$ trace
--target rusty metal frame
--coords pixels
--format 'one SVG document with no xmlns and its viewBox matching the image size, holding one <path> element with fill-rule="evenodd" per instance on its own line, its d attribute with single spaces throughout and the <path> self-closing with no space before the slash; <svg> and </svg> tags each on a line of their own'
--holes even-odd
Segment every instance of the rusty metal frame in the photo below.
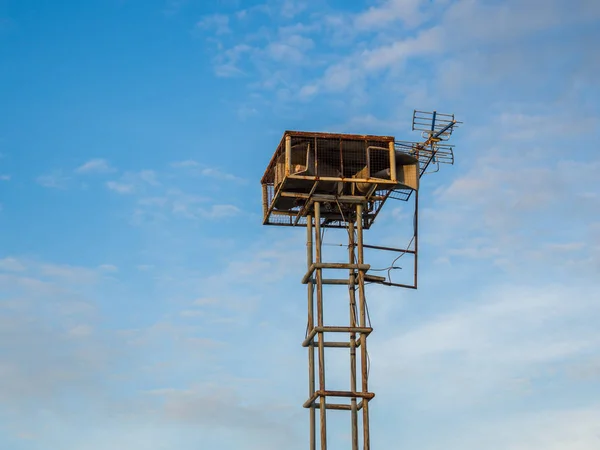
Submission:
<svg viewBox="0 0 600 450">
<path fill-rule="evenodd" d="M 380 284 L 387 286 L 399 287 L 411 289 L 417 289 L 418 285 L 418 256 L 419 234 L 418 226 L 419 224 L 419 194 L 418 190 L 414 192 L 414 216 L 413 233 L 411 241 L 413 244 L 413 249 L 407 248 L 397 248 L 386 246 L 363 244 L 363 248 L 376 250 L 393 252 L 403 254 L 408 254 L 412 255 L 414 259 L 413 264 L 413 283 L 411 284 L 396 283 L 389 281 L 383 277 L 374 277 L 369 275 L 369 282 Z"/>
<path fill-rule="evenodd" d="M 369 404 L 376 394 L 369 392 L 367 338 L 373 330 L 368 317 L 365 290 L 366 283 L 376 283 L 388 286 L 417 289 L 418 282 L 419 220 L 419 188 L 398 187 L 395 161 L 397 149 L 416 157 L 419 165 L 419 180 L 431 163 L 454 163 L 452 145 L 439 143 L 448 138 L 458 123 L 452 115 L 413 111 L 413 130 L 423 131 L 424 143 L 396 141 L 394 137 L 384 136 L 286 131 L 269 163 L 261 180 L 263 199 L 263 224 L 282 226 L 307 226 L 307 268 L 301 282 L 307 285 L 308 324 L 302 346 L 308 349 L 308 398 L 302 406 L 310 411 L 309 431 L 310 437 L 310 450 L 327 450 L 327 410 L 350 411 L 352 450 L 370 450 Z M 380 245 L 368 245 L 363 242 L 363 232 L 371 226 L 385 203 L 389 198 L 407 201 L 412 197 L 414 189 L 414 224 L 411 248 L 397 248 Z M 341 177 L 290 174 L 292 155 L 292 141 L 294 137 L 315 139 L 315 167 L 319 162 L 316 157 L 318 138 L 339 139 Z M 360 141 L 376 141 L 389 147 L 390 178 L 371 178 L 370 148 L 385 149 L 367 145 L 366 164 L 367 171 L 359 171 L 361 179 L 344 177 L 352 172 L 344 172 L 343 140 Z M 393 283 L 390 278 L 367 274 L 371 268 L 364 260 L 364 249 L 410 254 L 414 257 L 414 276 L 412 284 Z M 325 366 L 325 352 L 326 348 L 349 349 L 350 386 L 347 391 L 329 389 Z M 324 325 L 324 285 L 346 286 L 348 292 L 349 323 L 341 325 Z M 324 227 L 345 228 L 348 232 L 348 262 L 323 263 L 322 248 L 322 231 Z M 320 182 L 344 183 L 344 189 L 331 190 L 327 193 L 318 193 L 317 188 Z M 349 278 L 326 278 L 323 271 L 345 270 Z M 285 204 L 280 211 L 274 205 L 280 197 L 298 199 L 288 208 Z M 349 339 L 325 340 L 331 334 L 336 336 L 347 335 Z M 356 183 L 370 183 L 370 188 L 357 190 Z M 288 217 L 285 221 L 270 220 L 272 216 Z M 307 183 L 287 183 L 288 180 L 307 180 Z M 331 206 L 336 204 L 339 213 Z M 359 416 L 363 423 L 359 427 Z"/>
<path fill-rule="evenodd" d="M 335 182 L 345 185 L 370 184 L 372 187 L 367 194 L 367 210 L 373 213 L 365 219 L 364 228 L 368 229 L 381 209 L 393 188 L 397 183 L 395 169 L 395 138 L 391 136 L 384 136 L 332 133 L 293 131 L 289 130 L 284 132 L 275 152 L 272 156 L 261 180 L 263 192 L 263 225 L 293 226 L 304 226 L 306 222 L 306 214 L 308 209 L 312 207 L 312 203 L 305 202 L 306 199 L 312 199 L 320 182 Z M 365 142 L 367 151 L 365 156 L 368 161 L 368 149 L 375 147 L 366 143 L 370 141 L 380 142 L 381 150 L 389 150 L 390 178 L 374 178 L 367 173 L 368 177 L 355 178 L 344 176 L 303 175 L 290 173 L 291 149 L 292 138 L 315 139 L 315 153 L 317 139 L 339 140 L 341 153 L 343 141 Z M 286 192 L 286 186 L 289 181 L 300 181 L 312 182 L 310 192 Z M 298 199 L 298 206 L 282 210 L 276 210 L 275 205 L 281 197 Z M 321 225 L 325 227 L 338 228 L 345 228 L 347 224 L 341 222 L 339 218 L 334 221 L 323 212 Z M 283 175 L 275 186 L 276 166 L 283 163 Z M 283 216 L 289 218 L 286 220 L 276 219 Z M 340 164 L 343 164 L 343 158 L 340 153 Z M 349 189 L 353 194 L 355 189 Z"/>
<path fill-rule="evenodd" d="M 349 198 L 341 198 L 355 211 L 351 218 L 347 218 L 348 240 L 348 262 L 327 263 L 322 261 L 321 225 L 321 203 L 317 200 L 312 202 L 307 215 L 307 271 L 301 281 L 308 286 L 308 324 L 305 338 L 302 345 L 308 349 L 309 377 L 308 398 L 302 406 L 310 410 L 309 430 L 311 450 L 316 450 L 318 441 L 321 450 L 327 450 L 327 410 L 349 411 L 352 434 L 352 450 L 359 450 L 359 411 L 362 415 L 362 450 L 370 450 L 369 403 L 376 395 L 368 390 L 368 366 L 367 337 L 373 330 L 367 320 L 365 289 L 365 280 L 384 279 L 367 275 L 370 265 L 364 263 L 363 224 L 363 205 L 365 200 L 359 201 Z M 324 303 L 323 288 L 325 284 L 346 285 L 349 295 L 349 324 L 338 326 L 324 325 L 323 307 Z M 325 348 L 349 349 L 350 363 L 350 385 L 348 390 L 331 390 L 326 385 Z M 348 279 L 324 279 L 323 270 L 347 270 Z M 348 341 L 326 341 L 326 334 L 348 335 Z M 349 403 L 329 402 L 329 398 L 342 399 L 349 399 Z M 319 417 L 317 422 L 317 409 Z"/>
</svg>

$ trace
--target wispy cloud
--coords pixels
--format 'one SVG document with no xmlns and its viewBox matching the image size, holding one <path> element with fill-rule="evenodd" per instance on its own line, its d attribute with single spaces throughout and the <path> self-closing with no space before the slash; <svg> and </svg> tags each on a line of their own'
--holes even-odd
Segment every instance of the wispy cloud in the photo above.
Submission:
<svg viewBox="0 0 600 450">
<path fill-rule="evenodd" d="M 153 170 L 141 170 L 136 172 L 127 172 L 121 176 L 120 180 L 111 180 L 106 183 L 106 187 L 111 190 L 120 194 L 130 194 L 140 192 L 145 192 L 148 187 L 149 188 L 160 186 L 160 182 L 158 180 L 158 174 Z"/>
<path fill-rule="evenodd" d="M 280 7 L 280 14 L 284 17 L 289 19 L 293 18 L 302 12 L 307 9 L 307 3 L 303 1 L 293 0 L 284 0 Z"/>
<path fill-rule="evenodd" d="M 189 0 L 166 0 L 164 8 L 164 14 L 169 15 L 174 15 L 180 12 L 182 8 L 186 5 L 187 5 Z"/>
<path fill-rule="evenodd" d="M 75 169 L 75 172 L 80 174 L 91 173 L 111 173 L 117 170 L 111 167 L 107 160 L 98 158 L 88 161 Z"/>
<path fill-rule="evenodd" d="M 121 194 L 129 194 L 134 192 L 134 185 L 115 181 L 107 181 L 106 185 L 108 189 Z"/>
<path fill-rule="evenodd" d="M 11 175 L 7 174 L 3 174 L 1 175 L 0 176 L 0 181 L 10 181 L 11 179 Z"/>
<path fill-rule="evenodd" d="M 134 222 L 139 225 L 146 223 L 176 219 L 196 220 L 205 219 L 213 220 L 230 218 L 241 214 L 241 210 L 237 206 L 230 204 L 216 204 L 213 198 L 189 193 L 178 189 L 172 188 L 165 191 L 161 196 L 155 197 L 142 197 L 138 199 L 134 214 Z M 221 174 L 210 174 L 216 176 Z M 226 177 L 223 179 L 230 179 Z"/>
<path fill-rule="evenodd" d="M 220 51 L 214 59 L 215 69 L 215 75 L 226 78 L 244 75 L 246 73 L 239 66 L 241 61 L 245 56 L 250 55 L 255 52 L 254 48 L 246 44 L 238 44 L 228 49 Z"/>
<path fill-rule="evenodd" d="M 97 267 L 102 272 L 109 273 L 113 273 L 118 272 L 118 267 L 112 264 L 103 264 Z"/>
<path fill-rule="evenodd" d="M 198 211 L 201 216 L 207 217 L 211 219 L 218 219 L 237 216 L 242 212 L 238 207 L 228 204 L 218 204 L 211 206 L 207 209 L 202 208 Z"/>
<path fill-rule="evenodd" d="M 242 105 L 238 108 L 237 112 L 238 116 L 239 117 L 243 120 L 245 120 L 251 117 L 258 115 L 258 111 L 255 107 L 247 105 Z"/>
<path fill-rule="evenodd" d="M 18 272 L 25 271 L 26 269 L 25 265 L 17 259 L 12 257 L 7 257 L 0 260 L 0 270 L 5 271 Z"/>
<path fill-rule="evenodd" d="M 60 189 L 66 189 L 70 178 L 64 175 L 62 171 L 56 171 L 49 174 L 43 175 L 36 178 L 36 182 L 40 185 L 47 188 Z"/>
<path fill-rule="evenodd" d="M 422 10 L 426 3 L 422 0 L 388 0 L 377 6 L 372 6 L 367 10 L 356 15 L 354 19 L 354 23 L 359 29 L 371 32 L 376 32 L 386 28 L 390 25 L 398 26 L 398 22 L 401 22 L 403 26 L 410 29 L 417 27 L 422 23 L 425 17 Z M 439 9 L 444 2 L 439 1 L 434 2 Z"/>
<path fill-rule="evenodd" d="M 245 180 L 231 173 L 225 172 L 217 168 L 204 165 L 194 160 L 185 160 L 171 163 L 171 167 L 189 170 L 191 174 L 227 181 L 243 182 Z"/>
<path fill-rule="evenodd" d="M 197 161 L 191 160 L 184 160 L 182 161 L 172 162 L 170 165 L 175 168 L 192 168 L 199 167 L 200 165 Z"/>
<path fill-rule="evenodd" d="M 200 29 L 213 31 L 217 35 L 221 35 L 231 33 L 231 29 L 229 27 L 229 16 L 222 14 L 212 14 L 204 17 L 197 22 L 196 26 Z"/>
<path fill-rule="evenodd" d="M 218 169 L 214 168 L 204 168 L 200 170 L 200 174 L 203 176 L 222 180 L 235 181 L 243 181 L 242 179 L 230 173 L 224 172 Z"/>
<path fill-rule="evenodd" d="M 98 280 L 98 272 L 92 269 L 82 267 L 63 264 L 55 264 L 45 263 L 40 265 L 39 270 L 43 276 L 53 279 L 62 280 L 71 283 L 92 283 Z"/>
<path fill-rule="evenodd" d="M 80 338 L 85 337 L 91 335 L 93 331 L 93 327 L 89 325 L 84 324 L 80 324 L 75 326 L 68 331 L 68 334 L 73 337 Z"/>
</svg>

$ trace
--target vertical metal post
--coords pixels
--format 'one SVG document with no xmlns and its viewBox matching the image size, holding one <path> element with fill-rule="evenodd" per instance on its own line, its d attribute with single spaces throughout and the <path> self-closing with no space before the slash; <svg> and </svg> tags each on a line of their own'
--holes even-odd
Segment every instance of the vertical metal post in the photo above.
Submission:
<svg viewBox="0 0 600 450">
<path fill-rule="evenodd" d="M 312 398 L 315 392 L 314 343 L 311 339 L 308 348 L 309 372 L 309 398 Z M 308 320 L 307 333 L 311 333 L 314 327 L 314 285 L 311 277 L 308 283 Z M 309 214 L 307 217 L 307 267 L 309 270 L 313 262 L 313 217 Z M 310 422 L 309 426 L 310 432 L 310 450 L 316 450 L 316 426 L 315 407 L 313 403 L 310 407 Z"/>
<path fill-rule="evenodd" d="M 419 216 L 418 212 L 419 208 L 419 197 L 418 199 L 419 194 L 418 190 L 415 190 L 415 202 L 414 225 L 414 283 L 414 288 L 417 289 L 418 277 L 418 232 L 419 222 L 418 220 Z"/>
<path fill-rule="evenodd" d="M 396 161 L 395 156 L 395 145 L 394 141 L 393 141 L 389 143 L 389 149 L 390 173 L 390 177 L 391 181 L 397 181 Z"/>
<path fill-rule="evenodd" d="M 350 268 L 348 281 L 349 297 L 350 327 L 356 327 L 356 286 L 355 270 Z M 350 390 L 355 393 L 357 389 L 356 368 L 357 370 L 356 357 L 356 333 L 350 332 Z M 351 430 L 352 450 L 358 450 L 358 423 L 357 402 L 356 398 L 351 398 Z M 348 227 L 349 243 L 348 247 L 349 259 L 349 264 L 355 264 L 355 252 L 354 225 L 353 221 L 348 223 Z"/>
<path fill-rule="evenodd" d="M 324 343 L 324 332 L 321 331 L 317 333 L 318 339 L 319 371 L 319 390 L 325 393 L 325 366 Z M 322 271 L 321 267 L 316 269 L 317 299 L 317 324 L 320 328 L 324 326 L 323 315 L 323 298 Z M 314 201 L 315 225 L 315 243 L 316 263 L 322 263 L 321 246 L 320 203 Z M 320 436 L 321 450 L 327 450 L 326 420 L 326 408 L 325 395 L 320 395 Z"/>
<path fill-rule="evenodd" d="M 286 134 L 285 139 L 285 170 L 284 172 L 286 176 L 290 175 L 291 171 L 291 136 Z"/>
<path fill-rule="evenodd" d="M 363 204 L 357 204 L 356 209 L 357 231 L 357 247 L 358 265 L 364 264 L 363 231 Z M 362 393 L 368 393 L 368 359 L 366 339 L 366 334 L 360 333 L 361 364 L 362 386 Z M 366 306 L 364 279 L 364 270 L 358 269 L 359 310 L 360 326 L 367 327 Z M 363 429 L 363 450 L 370 450 L 369 415 L 368 399 L 364 398 L 362 403 Z"/>
</svg>

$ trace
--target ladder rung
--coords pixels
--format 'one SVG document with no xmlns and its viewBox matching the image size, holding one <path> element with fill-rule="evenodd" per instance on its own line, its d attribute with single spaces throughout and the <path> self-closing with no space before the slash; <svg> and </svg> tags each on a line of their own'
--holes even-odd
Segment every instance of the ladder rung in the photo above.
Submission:
<svg viewBox="0 0 600 450">
<path fill-rule="evenodd" d="M 349 283 L 349 279 L 322 279 L 322 284 L 327 285 L 348 285 Z M 310 279 L 314 282 L 317 281 L 313 278 Z M 358 284 L 356 279 L 354 284 Z"/>
<path fill-rule="evenodd" d="M 368 335 L 374 330 L 370 327 L 361 327 L 339 326 L 325 326 L 321 327 L 317 326 L 312 329 L 307 337 L 302 344 L 303 347 L 308 347 L 313 340 L 317 333 L 336 332 L 361 333 L 360 334 Z"/>
<path fill-rule="evenodd" d="M 365 392 L 339 391 L 332 391 L 324 390 L 326 391 L 317 390 L 303 405 L 304 408 L 309 408 L 314 403 L 317 398 L 322 397 L 333 397 L 356 398 L 362 398 L 364 402 L 372 399 L 375 397 L 375 393 Z"/>
<path fill-rule="evenodd" d="M 352 410 L 352 406 L 351 405 L 343 404 L 334 404 L 326 403 L 326 409 L 339 410 L 347 410 L 351 411 Z M 320 409 L 320 403 L 313 401 L 312 404 L 308 404 L 308 406 L 303 406 L 306 408 L 313 408 Z M 357 403 L 356 410 L 359 411 L 362 409 L 363 405 L 363 401 L 361 399 L 361 401 Z"/>
<path fill-rule="evenodd" d="M 350 342 L 324 342 L 324 347 L 329 348 L 350 348 L 351 346 Z M 355 348 L 361 347 L 360 346 L 360 340 L 356 338 L 355 344 Z M 316 347 L 319 345 L 318 341 L 314 341 L 313 340 L 312 345 Z M 310 341 L 307 345 L 303 345 L 306 347 L 310 346 Z"/>
<path fill-rule="evenodd" d="M 309 268 L 309 269 L 302 279 L 302 284 L 307 284 L 311 278 L 313 273 L 317 269 L 352 269 L 356 270 L 367 271 L 370 269 L 370 265 L 366 264 L 335 263 L 312 263 Z"/>
<path fill-rule="evenodd" d="M 349 279 L 322 279 L 321 283 L 324 285 L 349 285 L 350 283 Z M 368 282 L 383 282 L 387 280 L 386 277 L 375 276 L 371 275 L 365 275 L 364 280 Z M 307 283 L 311 282 L 315 283 L 316 282 L 315 278 L 308 278 Z M 355 276 L 355 280 L 354 283 L 355 285 L 359 284 L 358 276 Z"/>
</svg>

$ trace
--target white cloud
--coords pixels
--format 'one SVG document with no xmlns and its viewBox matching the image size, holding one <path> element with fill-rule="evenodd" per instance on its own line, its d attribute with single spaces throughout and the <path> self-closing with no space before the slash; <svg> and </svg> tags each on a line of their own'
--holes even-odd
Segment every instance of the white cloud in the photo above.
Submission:
<svg viewBox="0 0 600 450">
<path fill-rule="evenodd" d="M 218 205 L 213 205 L 207 208 L 203 208 L 199 210 L 199 215 L 212 219 L 219 219 L 237 216 L 242 212 L 237 206 L 226 204 L 216 204 Z"/>
<path fill-rule="evenodd" d="M 65 264 L 56 264 L 44 263 L 39 266 L 40 273 L 44 276 L 61 281 L 77 284 L 81 284 L 94 283 L 98 278 L 98 273 L 94 270 L 83 267 L 76 266 Z"/>
<path fill-rule="evenodd" d="M 133 176 L 136 176 L 142 181 L 150 185 L 151 185 L 155 186 L 160 184 L 157 179 L 157 175 L 155 171 L 151 170 L 142 170 Z"/>
<path fill-rule="evenodd" d="M 107 188 L 118 193 L 123 194 L 129 194 L 134 192 L 134 185 L 132 184 L 125 183 L 114 181 L 107 181 L 106 184 Z"/>
<path fill-rule="evenodd" d="M 25 266 L 22 262 L 15 258 L 9 257 L 5 257 L 7 258 L 0 259 L 0 270 L 4 271 L 15 272 L 21 272 L 26 270 Z"/>
<path fill-rule="evenodd" d="M 85 337 L 91 335 L 93 331 L 93 327 L 89 325 L 85 324 L 80 324 L 70 329 L 68 333 L 70 336 L 78 338 Z"/>
<path fill-rule="evenodd" d="M 121 194 L 131 194 L 135 192 L 144 191 L 149 187 L 153 187 L 160 186 L 157 173 L 153 170 L 148 170 L 146 169 L 135 172 L 127 172 L 123 174 L 119 181 L 111 180 L 106 183 L 107 188 Z"/>
<path fill-rule="evenodd" d="M 241 105 L 237 110 L 238 117 L 240 117 L 240 119 L 245 120 L 258 114 L 258 110 L 254 107 L 246 105 Z"/>
<path fill-rule="evenodd" d="M 112 168 L 108 162 L 104 159 L 96 158 L 88 161 L 75 169 L 75 173 L 110 173 L 115 171 L 116 169 Z"/>
<path fill-rule="evenodd" d="M 35 405 L 43 405 L 59 414 L 64 408 L 59 399 L 64 391 L 82 398 L 89 398 L 102 383 L 97 383 L 97 374 L 106 368 L 105 363 L 112 359 L 105 353 L 106 349 L 100 341 L 88 342 L 84 351 L 77 347 L 76 340 L 65 339 L 65 335 L 79 338 L 90 334 L 95 316 L 91 300 L 81 293 L 85 283 L 95 281 L 94 270 L 84 267 L 60 265 L 50 262 L 33 261 L 28 261 L 27 268 L 32 275 L 17 274 L 6 276 L 0 275 L 0 288 L 3 298 L 16 300 L 11 302 L 3 302 L 0 306 L 4 320 L 0 318 L 0 333 L 7 338 L 0 346 L 3 357 L 0 366 L 3 382 L 0 388 L 1 410 L 11 423 L 17 423 L 26 428 L 37 428 Z M 102 293 L 102 286 L 94 285 L 94 292 Z"/>
<path fill-rule="evenodd" d="M 192 303 L 197 306 L 215 305 L 219 302 L 217 298 L 211 297 L 202 297 L 197 299 Z"/>
<path fill-rule="evenodd" d="M 118 267 L 114 265 L 110 264 L 103 264 L 99 266 L 98 265 L 98 269 L 103 272 L 113 273 L 118 271 Z"/>
<path fill-rule="evenodd" d="M 138 204 L 143 206 L 158 207 L 162 207 L 166 205 L 168 203 L 169 199 L 166 197 L 146 197 L 138 200 Z"/>
<path fill-rule="evenodd" d="M 167 0 L 165 4 L 164 13 L 165 14 L 171 16 L 169 15 L 174 15 L 180 12 L 183 7 L 187 4 L 189 0 Z"/>
<path fill-rule="evenodd" d="M 62 189 L 66 189 L 69 178 L 63 175 L 61 171 L 55 171 L 55 172 L 37 177 L 36 182 L 42 186 L 47 188 Z"/>
<path fill-rule="evenodd" d="M 201 207 L 200 205 L 208 201 L 208 199 L 200 196 L 187 194 L 181 191 L 175 190 L 170 193 L 170 201 L 169 206 L 171 213 L 190 218 L 196 218 L 198 209 Z"/>
<path fill-rule="evenodd" d="M 215 70 L 216 75 L 222 77 L 233 77 L 243 75 L 246 73 L 238 67 L 239 64 L 244 55 L 253 53 L 255 49 L 247 44 L 238 44 L 228 49 L 224 50 L 219 49 L 218 53 L 214 60 Z"/>
<path fill-rule="evenodd" d="M 391 81 L 386 83 L 388 90 L 402 89 L 412 94 L 412 82 L 408 82 L 417 72 L 407 73 L 405 65 L 412 58 L 433 66 L 441 92 L 421 94 L 417 97 L 427 100 L 438 95 L 461 97 L 455 85 L 468 89 L 473 78 L 492 84 L 499 77 L 514 77 L 515 71 L 520 71 L 533 83 L 540 77 L 535 75 L 544 64 L 537 62 L 542 57 L 550 61 L 559 50 L 556 45 L 547 46 L 548 51 L 536 47 L 530 51 L 517 40 L 542 32 L 591 21 L 600 14 L 593 2 L 586 1 L 573 7 L 561 0 L 552 0 L 543 4 L 536 1 L 511 1 L 498 4 L 473 0 L 449 1 L 387 0 L 359 13 L 334 13 L 313 9 L 314 16 L 322 17 L 321 27 L 299 22 L 292 26 L 304 39 L 319 42 L 314 52 L 286 43 L 284 30 L 291 27 L 281 26 L 278 33 L 263 33 L 263 39 L 267 41 L 264 47 L 256 46 L 252 53 L 251 65 L 225 64 L 217 71 L 226 76 L 242 73 L 258 77 L 262 80 L 251 85 L 266 88 L 275 72 L 284 75 L 277 77 L 280 89 L 301 94 L 282 96 L 288 101 L 306 100 L 317 92 L 333 92 L 352 91 L 354 97 L 360 91 L 373 90 L 373 83 L 367 84 L 366 79 L 378 80 L 382 76 L 389 76 Z M 296 70 L 295 66 L 306 63 L 312 69 L 305 71 Z M 509 62 L 495 64 L 491 60 L 500 60 L 502 52 Z M 531 53 L 521 61 L 514 55 L 527 52 Z M 311 79 L 305 75 L 317 72 L 321 75 Z M 494 46 L 490 51 L 481 51 L 482 46 Z M 269 59 L 277 61 L 277 66 L 271 66 Z M 501 46 L 513 46 L 510 51 Z M 581 60 L 590 61 L 594 59 L 589 57 Z M 587 47 L 582 43 L 582 52 Z M 504 32 L 510 27 L 511 33 Z M 426 84 L 433 84 L 429 79 Z"/>
<path fill-rule="evenodd" d="M 459 425 L 456 430 L 454 436 L 449 437 L 441 436 L 447 447 L 469 450 L 477 450 L 483 448 L 491 450 L 532 450 L 536 449 L 559 450 L 595 450 L 600 444 L 600 425 L 597 418 L 600 414 L 600 407 L 595 406 L 566 409 L 549 409 L 536 412 L 517 413 L 509 417 L 477 420 L 477 426 L 469 426 Z M 426 448 L 436 448 L 427 446 Z"/>
<path fill-rule="evenodd" d="M 10 181 L 11 179 L 11 175 L 5 174 L 1 175 L 0 176 L 0 181 Z"/>
<path fill-rule="evenodd" d="M 297 0 L 284 0 L 282 5 L 280 7 L 280 14 L 284 17 L 289 19 L 293 18 L 307 8 L 307 3 Z"/>
<path fill-rule="evenodd" d="M 396 22 L 401 22 L 407 28 L 416 28 L 421 24 L 425 17 L 422 12 L 421 8 L 425 2 L 422 0 L 386 0 L 382 5 L 370 7 L 367 11 L 358 14 L 355 18 L 354 22 L 356 27 L 363 30 L 371 32 L 379 32 L 387 29 L 387 26 Z"/>
<path fill-rule="evenodd" d="M 197 28 L 205 30 L 210 30 L 214 31 L 216 35 L 221 35 L 231 33 L 231 29 L 229 27 L 229 16 L 222 14 L 212 14 L 204 17 L 196 24 Z"/>
<path fill-rule="evenodd" d="M 242 181 L 242 179 L 230 173 L 224 172 L 218 169 L 214 168 L 207 167 L 202 169 L 200 173 L 204 176 L 217 179 L 228 181 Z"/>
<path fill-rule="evenodd" d="M 285 34 L 275 41 L 270 42 L 265 49 L 266 52 L 273 60 L 287 62 L 293 64 L 298 64 L 303 63 L 307 60 L 306 53 L 307 51 L 314 47 L 314 43 L 312 39 L 306 37 L 299 34 Z"/>
<path fill-rule="evenodd" d="M 191 160 L 182 160 L 184 161 L 180 161 L 172 162 L 170 165 L 175 168 L 190 168 L 197 167 L 200 165 L 197 161 Z"/>
<path fill-rule="evenodd" d="M 186 160 L 170 163 L 171 167 L 184 169 L 188 169 L 191 174 L 227 181 L 243 182 L 243 179 L 231 173 L 225 172 L 219 169 L 219 168 L 207 166 L 194 160 Z M 253 110 L 245 112 L 248 114 L 254 114 Z"/>
<path fill-rule="evenodd" d="M 197 317 L 204 316 L 205 314 L 205 312 L 201 310 L 185 310 L 180 313 L 182 317 Z"/>
<path fill-rule="evenodd" d="M 319 89 L 317 85 L 305 85 L 300 89 L 299 96 L 301 98 L 306 98 L 311 97 L 318 93 Z"/>
<path fill-rule="evenodd" d="M 430 28 L 419 33 L 416 37 L 398 40 L 391 44 L 364 51 L 361 56 L 361 63 L 367 71 L 379 70 L 384 69 L 397 64 L 403 64 L 407 58 L 417 55 L 420 56 L 437 53 L 443 50 L 442 46 L 443 38 L 438 28 Z"/>
</svg>

